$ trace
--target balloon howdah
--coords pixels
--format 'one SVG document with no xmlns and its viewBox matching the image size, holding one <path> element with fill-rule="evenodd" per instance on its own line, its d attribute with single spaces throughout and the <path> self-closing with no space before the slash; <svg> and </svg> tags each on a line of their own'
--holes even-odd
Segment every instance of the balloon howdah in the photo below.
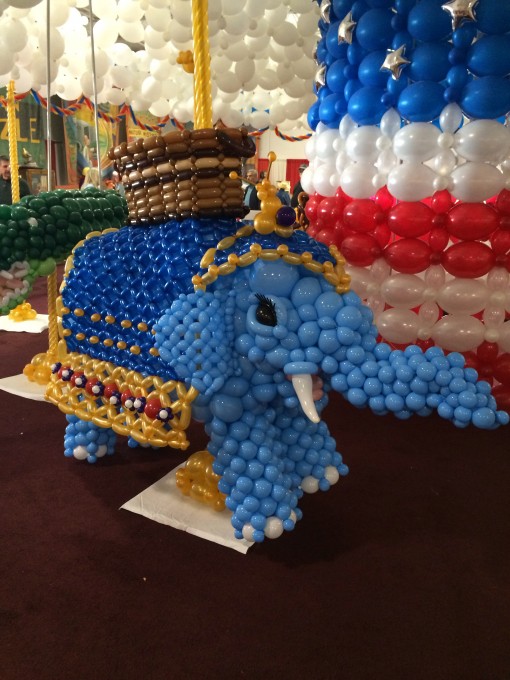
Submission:
<svg viewBox="0 0 510 680">
<path fill-rule="evenodd" d="M 459 427 L 470 425 L 491 429 L 508 422 L 508 414 L 497 410 L 488 383 L 478 381 L 476 370 L 465 367 L 462 355 L 415 347 L 400 351 L 378 343 L 372 312 L 351 289 L 338 249 L 321 244 L 291 224 L 288 212 L 277 208 L 274 189 L 267 180 L 258 186 L 262 218 L 251 226 L 235 220 L 236 207 L 227 194 L 211 205 L 208 190 L 228 191 L 233 156 L 216 155 L 214 131 L 195 131 L 208 150 L 192 170 L 197 176 L 180 216 L 169 218 L 164 209 L 179 210 L 175 197 L 152 214 L 150 225 L 131 216 L 131 225 L 102 234 L 92 234 L 76 247 L 68 262 L 60 306 L 61 336 L 60 358 L 46 396 L 68 416 L 64 455 L 93 462 L 113 452 L 116 435 L 128 436 L 132 445 L 187 448 L 186 430 L 192 417 L 203 423 L 209 438 L 208 455 L 195 457 L 178 481 L 184 491 L 219 508 L 223 502 L 231 513 L 235 537 L 259 542 L 291 530 L 303 514 L 297 504 L 304 493 L 326 490 L 348 471 L 321 415 L 332 389 L 342 393 L 351 404 L 404 418 L 436 412 Z M 244 133 L 222 132 L 223 147 L 245 153 Z M 186 157 L 170 158 L 165 163 L 182 163 L 175 176 L 186 183 L 191 177 Z M 181 146 L 172 138 L 179 154 L 189 153 L 189 135 L 182 133 Z M 147 218 L 142 201 L 135 208 Z M 112 154 L 121 159 L 127 155 L 120 149 Z"/>
</svg>

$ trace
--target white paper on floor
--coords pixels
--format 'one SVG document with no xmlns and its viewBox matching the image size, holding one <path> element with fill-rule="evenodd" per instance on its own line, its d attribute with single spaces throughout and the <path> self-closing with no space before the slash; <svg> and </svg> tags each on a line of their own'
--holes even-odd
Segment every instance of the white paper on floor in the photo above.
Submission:
<svg viewBox="0 0 510 680">
<path fill-rule="evenodd" d="M 0 330 L 4 330 L 10 332 L 17 332 L 40 333 L 48 328 L 48 314 L 37 314 L 37 316 L 33 319 L 21 321 L 14 321 L 9 319 L 7 315 L 0 317 Z"/>
<path fill-rule="evenodd" d="M 23 374 L 0 378 L 0 390 L 25 398 L 40 401 L 45 401 L 45 394 L 47 386 L 32 382 Z"/>
<path fill-rule="evenodd" d="M 234 530 L 230 521 L 231 514 L 228 510 L 217 512 L 205 505 L 183 495 L 176 485 L 176 473 L 178 467 L 120 507 L 144 516 L 160 523 L 165 524 L 219 544 L 245 554 L 254 543 L 243 539 L 239 540 L 234 537 Z"/>
</svg>

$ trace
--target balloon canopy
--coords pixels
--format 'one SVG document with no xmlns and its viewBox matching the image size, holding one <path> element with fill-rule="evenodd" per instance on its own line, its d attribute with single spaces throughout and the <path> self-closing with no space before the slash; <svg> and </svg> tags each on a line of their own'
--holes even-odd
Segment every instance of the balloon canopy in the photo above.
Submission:
<svg viewBox="0 0 510 680">
<path fill-rule="evenodd" d="M 89 16 L 88 0 L 50 0 L 50 93 L 69 101 L 82 95 L 92 96 L 90 30 L 94 34 L 98 103 L 129 104 L 136 110 L 148 110 L 156 116 L 170 115 L 184 123 L 193 120 L 193 83 L 192 66 L 181 57 L 193 49 L 191 9 L 189 0 L 92 0 L 92 23 Z M 296 0 L 277 2 L 270 0 L 209 0 L 208 12 L 214 116 L 228 126 L 250 124 L 258 128 L 277 125 L 286 132 L 308 130 L 307 111 L 316 99 L 312 89 L 312 80 L 316 70 L 313 54 L 318 38 L 319 5 L 315 2 Z M 46 98 L 47 3 L 35 0 L 15 0 L 0 7 L 0 87 L 14 79 L 17 94 L 33 88 Z"/>
</svg>

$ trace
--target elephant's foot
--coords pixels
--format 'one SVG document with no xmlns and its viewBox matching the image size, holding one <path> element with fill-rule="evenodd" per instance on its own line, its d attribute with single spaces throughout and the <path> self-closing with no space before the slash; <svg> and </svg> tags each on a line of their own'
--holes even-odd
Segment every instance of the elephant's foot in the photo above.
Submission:
<svg viewBox="0 0 510 680">
<path fill-rule="evenodd" d="M 98 427 L 91 422 L 80 420 L 77 416 L 70 415 L 66 417 L 69 424 L 67 426 L 64 441 L 65 448 L 64 453 L 66 457 L 73 457 L 79 460 L 86 460 L 90 463 L 95 463 L 98 458 L 113 454 L 115 445 L 116 436 L 112 429 Z"/>
<path fill-rule="evenodd" d="M 198 501 L 210 506 L 217 511 L 221 511 L 225 509 L 225 500 L 226 496 L 218 490 L 218 483 L 221 477 L 213 471 L 213 465 L 214 457 L 206 450 L 194 453 L 190 456 L 183 467 L 179 468 L 176 473 L 176 485 L 184 495 L 189 496 Z"/>
</svg>

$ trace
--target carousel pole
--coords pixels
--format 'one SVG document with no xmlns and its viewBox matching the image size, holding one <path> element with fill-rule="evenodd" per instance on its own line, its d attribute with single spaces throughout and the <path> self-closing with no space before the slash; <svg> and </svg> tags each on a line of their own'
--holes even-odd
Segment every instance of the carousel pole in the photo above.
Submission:
<svg viewBox="0 0 510 680">
<path fill-rule="evenodd" d="M 97 80 L 95 56 L 95 47 L 93 27 L 93 23 L 92 0 L 89 0 L 89 16 L 90 32 L 91 52 L 92 74 L 93 98 L 95 128 L 96 146 L 99 180 L 99 188 L 102 188 L 101 156 L 100 147 L 99 124 L 97 90 Z"/>
<path fill-rule="evenodd" d="M 213 124 L 210 59 L 208 21 L 208 0 L 192 0 L 192 27 L 194 62 L 194 129 L 212 128 Z"/>
</svg>

